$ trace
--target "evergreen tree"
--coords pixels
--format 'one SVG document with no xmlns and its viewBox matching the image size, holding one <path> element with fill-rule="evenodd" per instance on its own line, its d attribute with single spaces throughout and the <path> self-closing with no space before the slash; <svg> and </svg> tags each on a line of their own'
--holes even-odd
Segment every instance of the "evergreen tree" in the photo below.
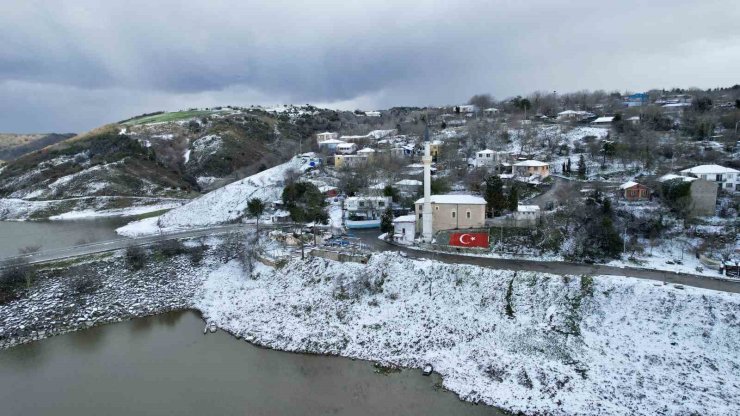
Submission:
<svg viewBox="0 0 740 416">
<path fill-rule="evenodd" d="M 583 155 L 580 155 L 580 157 L 578 163 L 578 177 L 581 179 L 585 179 L 586 175 L 586 164 L 585 159 Z"/>
<path fill-rule="evenodd" d="M 599 240 L 601 250 L 606 255 L 613 258 L 619 258 L 621 251 L 622 253 L 623 243 L 621 237 L 614 227 L 611 218 L 604 216 L 601 223 L 602 236 Z"/>
<path fill-rule="evenodd" d="M 324 208 L 326 204 L 324 196 L 316 186 L 309 182 L 294 182 L 286 186 L 283 191 L 282 198 L 283 202 L 290 213 L 292 220 L 296 222 L 318 222 L 324 224 L 328 222 L 328 216 Z"/>
<path fill-rule="evenodd" d="M 398 202 L 399 198 L 399 190 L 390 185 L 386 185 L 383 190 L 383 195 L 387 197 L 391 197 L 393 202 Z"/>
<path fill-rule="evenodd" d="M 509 192 L 507 204 L 510 211 L 515 211 L 517 210 L 519 201 L 518 188 L 516 184 L 513 184 Z"/>
<path fill-rule="evenodd" d="M 382 233 L 393 233 L 393 219 L 394 219 L 392 210 L 390 206 L 383 212 L 381 218 L 380 229 Z"/>
<path fill-rule="evenodd" d="M 572 159 L 568 158 L 567 163 L 567 173 L 570 174 L 572 170 L 571 169 L 571 160 Z"/>
<path fill-rule="evenodd" d="M 493 212 L 493 215 L 500 215 L 500 213 L 506 205 L 506 202 L 503 191 L 503 183 L 498 175 L 491 175 L 486 180 L 484 198 L 487 203 L 487 209 Z"/>
<path fill-rule="evenodd" d="M 257 237 L 259 237 L 259 221 L 264 212 L 265 208 L 265 203 L 261 199 L 257 198 L 253 198 L 247 201 L 247 212 L 249 216 L 256 218 L 256 227 Z"/>
</svg>

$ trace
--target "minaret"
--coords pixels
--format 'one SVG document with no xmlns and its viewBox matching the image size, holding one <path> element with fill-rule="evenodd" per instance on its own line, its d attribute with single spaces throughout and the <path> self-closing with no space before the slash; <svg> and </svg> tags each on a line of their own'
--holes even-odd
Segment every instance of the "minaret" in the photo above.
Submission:
<svg viewBox="0 0 740 416">
<path fill-rule="evenodd" d="M 432 226 L 433 222 L 431 202 L 431 166 L 432 158 L 430 152 L 429 130 L 427 126 L 424 133 L 424 156 L 422 157 L 422 161 L 424 168 L 424 201 L 422 213 L 422 241 L 428 243 L 432 242 L 433 235 Z"/>
</svg>

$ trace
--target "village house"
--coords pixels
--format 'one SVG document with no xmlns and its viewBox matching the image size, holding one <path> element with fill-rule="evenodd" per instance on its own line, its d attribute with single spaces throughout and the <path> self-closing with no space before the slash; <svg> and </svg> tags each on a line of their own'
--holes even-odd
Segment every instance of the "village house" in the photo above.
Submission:
<svg viewBox="0 0 740 416">
<path fill-rule="evenodd" d="M 491 116 L 495 115 L 499 113 L 499 109 L 495 108 L 491 107 L 493 108 L 488 108 L 483 110 L 484 114 L 487 116 Z"/>
<path fill-rule="evenodd" d="M 541 214 L 541 208 L 537 205 L 518 205 L 517 210 L 513 213 L 513 217 L 517 226 L 528 226 L 535 225 L 540 218 Z"/>
<path fill-rule="evenodd" d="M 344 141 L 336 139 L 328 139 L 323 141 L 318 144 L 319 148 L 319 149 L 327 151 L 331 153 L 331 152 L 335 152 L 338 145 L 341 144 L 345 143 Z"/>
<path fill-rule="evenodd" d="M 607 127 L 611 125 L 615 117 L 611 116 L 606 116 L 604 117 L 599 117 L 590 123 L 591 125 L 598 126 L 607 126 Z"/>
<path fill-rule="evenodd" d="M 335 132 L 325 132 L 316 134 L 317 142 L 320 145 L 324 142 L 328 140 L 335 140 L 339 138 L 339 134 Z"/>
<path fill-rule="evenodd" d="M 404 179 L 396 182 L 394 185 L 397 188 L 402 192 L 409 194 L 414 194 L 420 189 L 424 182 L 414 179 Z"/>
<path fill-rule="evenodd" d="M 398 217 L 393 220 L 393 241 L 402 244 L 412 244 L 414 241 L 416 230 L 416 219 L 414 215 L 406 215 Z"/>
<path fill-rule="evenodd" d="M 364 114 L 368 117 L 380 117 L 381 115 L 380 111 L 368 111 Z"/>
<path fill-rule="evenodd" d="M 647 200 L 649 197 L 649 189 L 645 186 L 633 181 L 629 181 L 619 186 L 620 193 L 621 197 L 628 201 Z"/>
<path fill-rule="evenodd" d="M 355 153 L 357 150 L 357 145 L 353 143 L 341 143 L 336 146 L 336 153 L 338 154 L 347 155 Z"/>
<path fill-rule="evenodd" d="M 433 233 L 443 230 L 478 228 L 485 227 L 485 218 L 486 200 L 480 197 L 469 195 L 460 195 L 448 194 L 446 195 L 431 195 L 432 215 L 432 229 Z M 422 223 L 422 216 L 424 197 L 415 202 L 415 211 L 417 220 L 416 225 L 416 231 L 421 233 Z"/>
<path fill-rule="evenodd" d="M 357 155 L 364 156 L 368 158 L 368 161 L 372 161 L 374 159 L 376 152 L 374 149 L 370 148 L 364 148 L 357 151 Z"/>
<path fill-rule="evenodd" d="M 435 140 L 430 143 L 430 152 L 432 157 L 436 160 L 442 147 L 444 143 L 439 140 Z"/>
<path fill-rule="evenodd" d="M 494 167 L 500 163 L 501 159 L 501 153 L 488 149 L 480 151 L 476 152 L 475 162 L 474 163 L 475 167 Z"/>
<path fill-rule="evenodd" d="M 334 165 L 335 169 L 339 169 L 345 167 L 355 167 L 367 162 L 368 160 L 367 156 L 363 155 L 352 155 L 336 154 L 334 157 Z"/>
<path fill-rule="evenodd" d="M 557 120 L 562 121 L 580 121 L 589 118 L 596 116 L 594 114 L 586 111 L 569 110 L 565 110 L 557 114 Z"/>
<path fill-rule="evenodd" d="M 712 182 L 716 182 L 718 184 L 719 188 L 729 192 L 735 192 L 740 191 L 740 171 L 714 164 L 709 165 L 702 165 L 680 171 L 682 174 L 689 175 Z"/>
<path fill-rule="evenodd" d="M 519 162 L 512 164 L 512 173 L 516 176 L 523 177 L 527 177 L 531 176 L 538 175 L 541 180 L 549 176 L 550 172 L 550 166 L 548 163 L 534 160 L 527 160 Z"/>
<path fill-rule="evenodd" d="M 718 189 L 718 183 L 698 178 L 672 174 L 668 174 L 658 178 L 658 182 L 663 183 L 673 181 L 689 182 L 689 199 L 687 209 L 691 216 L 711 216 L 715 214 Z"/>
</svg>

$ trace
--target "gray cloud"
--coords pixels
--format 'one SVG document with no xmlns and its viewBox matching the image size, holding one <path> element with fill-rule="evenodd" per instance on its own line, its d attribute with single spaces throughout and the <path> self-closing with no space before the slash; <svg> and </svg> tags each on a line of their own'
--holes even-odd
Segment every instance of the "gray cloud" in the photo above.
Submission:
<svg viewBox="0 0 740 416">
<path fill-rule="evenodd" d="M 710 87 L 735 84 L 740 63 L 740 9 L 731 1 L 626 1 L 606 3 L 581 0 L 556 5 L 549 1 L 470 1 L 462 3 L 427 1 L 322 2 L 252 1 L 116 1 L 70 0 L 63 2 L 34 0 L 0 5 L 0 131 L 78 131 L 147 111 L 207 105 L 308 102 L 345 108 L 458 103 L 475 93 L 489 92 L 500 98 L 540 90 L 570 91 L 579 89 L 638 90 L 655 87 L 692 86 Z"/>
</svg>

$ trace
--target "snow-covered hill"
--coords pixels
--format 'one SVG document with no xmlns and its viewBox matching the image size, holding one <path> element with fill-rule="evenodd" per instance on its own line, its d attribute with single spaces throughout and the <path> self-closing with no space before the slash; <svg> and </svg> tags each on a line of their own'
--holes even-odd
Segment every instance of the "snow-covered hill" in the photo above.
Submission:
<svg viewBox="0 0 740 416">
<path fill-rule="evenodd" d="M 573 415 L 645 415 L 668 414 L 737 415 L 740 411 L 740 332 L 740 299 L 738 295 L 617 277 L 580 277 L 504 271 L 426 261 L 412 261 L 390 253 L 373 256 L 368 266 L 315 259 L 305 262 L 295 260 L 278 270 L 262 266 L 250 277 L 234 262 L 212 271 L 195 303 L 206 319 L 255 343 L 283 350 L 334 354 L 416 367 L 430 362 L 444 378 L 444 385 L 468 400 L 479 401 L 527 414 Z"/>
<path fill-rule="evenodd" d="M 129 236 L 139 236 L 159 232 L 159 228 L 167 230 L 194 228 L 227 223 L 235 221 L 243 217 L 246 209 L 247 201 L 253 198 L 258 198 L 267 203 L 277 200 L 281 198 L 286 173 L 291 170 L 302 172 L 310 168 L 314 158 L 308 154 L 303 156 L 297 156 L 285 163 L 266 170 L 215 190 L 171 211 L 164 214 L 157 219 L 148 219 L 132 223 L 118 229 L 119 234 Z"/>
</svg>

